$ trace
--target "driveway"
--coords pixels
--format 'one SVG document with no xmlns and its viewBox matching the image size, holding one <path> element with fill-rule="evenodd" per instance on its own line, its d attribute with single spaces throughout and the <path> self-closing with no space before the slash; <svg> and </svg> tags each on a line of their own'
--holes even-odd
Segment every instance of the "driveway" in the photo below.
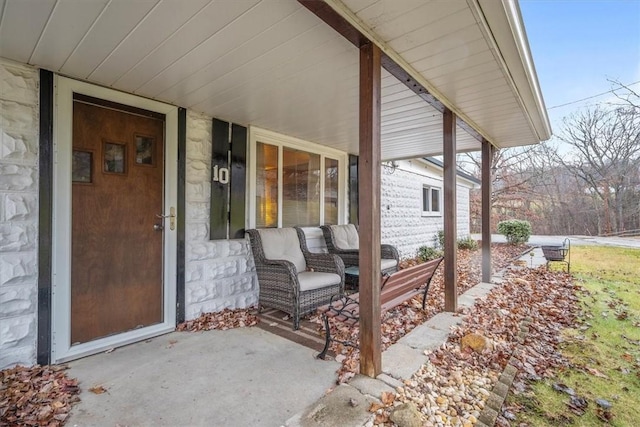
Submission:
<svg viewBox="0 0 640 427">
<path fill-rule="evenodd" d="M 581 235 L 568 236 L 532 235 L 527 243 L 532 246 L 553 245 L 562 245 L 565 238 L 569 237 L 572 245 L 595 245 L 614 246 L 636 248 L 640 249 L 640 237 L 610 237 L 588 236 L 579 236 Z M 505 243 L 507 239 L 502 235 L 496 234 L 492 234 L 492 242 L 501 243 Z M 477 240 L 481 239 L 481 234 L 472 234 L 471 237 Z"/>
</svg>

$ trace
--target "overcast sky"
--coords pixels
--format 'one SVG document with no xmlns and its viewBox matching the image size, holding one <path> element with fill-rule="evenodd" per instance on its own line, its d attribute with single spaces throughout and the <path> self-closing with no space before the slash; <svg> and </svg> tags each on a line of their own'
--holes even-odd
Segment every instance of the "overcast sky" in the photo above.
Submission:
<svg viewBox="0 0 640 427">
<path fill-rule="evenodd" d="M 613 87 L 607 79 L 620 81 L 625 84 L 635 83 L 632 88 L 640 92 L 640 0 L 520 0 L 520 6 L 539 80 L 554 133 L 558 133 L 561 128 L 562 118 L 584 107 L 612 99 L 610 94 L 558 108 L 553 107 L 608 91 Z"/>
</svg>

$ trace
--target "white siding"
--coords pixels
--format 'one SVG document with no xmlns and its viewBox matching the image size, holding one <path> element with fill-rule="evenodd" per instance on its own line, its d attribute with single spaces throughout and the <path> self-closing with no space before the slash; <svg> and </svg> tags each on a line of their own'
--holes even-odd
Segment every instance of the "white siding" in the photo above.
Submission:
<svg viewBox="0 0 640 427">
<path fill-rule="evenodd" d="M 442 188 L 441 197 L 445 196 L 441 172 L 418 160 L 397 162 L 398 167 L 394 170 L 383 166 L 382 171 L 381 206 L 381 223 L 382 243 L 392 244 L 398 249 L 402 258 L 414 257 L 418 248 L 423 245 L 434 246 L 436 233 L 444 228 L 444 220 L 442 215 L 432 216 L 422 216 L 422 193 L 423 185 L 427 185 Z M 457 187 L 457 193 L 458 237 L 469 236 L 469 188 L 459 183 Z"/>
</svg>

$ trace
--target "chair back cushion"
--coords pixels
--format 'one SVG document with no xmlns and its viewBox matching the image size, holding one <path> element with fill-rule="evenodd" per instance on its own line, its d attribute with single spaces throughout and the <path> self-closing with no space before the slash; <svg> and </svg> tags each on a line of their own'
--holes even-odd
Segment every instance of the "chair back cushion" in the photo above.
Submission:
<svg viewBox="0 0 640 427">
<path fill-rule="evenodd" d="M 270 260 L 286 260 L 292 262 L 295 266 L 298 273 L 306 271 L 306 262 L 300 247 L 300 244 L 296 230 L 293 228 L 283 228 L 279 229 L 273 228 L 268 229 L 258 229 L 261 238 L 265 257 Z"/>
<path fill-rule="evenodd" d="M 334 244 L 338 249 L 349 250 L 359 250 L 359 241 L 358 232 L 354 224 L 348 224 L 344 225 L 332 225 L 331 229 L 333 233 L 334 240 Z"/>
</svg>

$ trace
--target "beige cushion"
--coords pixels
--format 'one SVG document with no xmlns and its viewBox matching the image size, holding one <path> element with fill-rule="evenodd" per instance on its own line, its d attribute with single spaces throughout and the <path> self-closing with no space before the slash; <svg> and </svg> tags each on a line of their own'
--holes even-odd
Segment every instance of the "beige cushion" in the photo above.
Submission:
<svg viewBox="0 0 640 427">
<path fill-rule="evenodd" d="M 325 287 L 340 284 L 342 278 L 337 274 L 333 273 L 317 272 L 303 272 L 298 274 L 298 278 L 300 285 L 300 291 L 306 291 Z"/>
<path fill-rule="evenodd" d="M 333 233 L 335 246 L 339 249 L 348 250 L 359 250 L 359 241 L 358 232 L 354 224 L 347 224 L 345 225 L 332 225 L 331 229 Z"/>
<path fill-rule="evenodd" d="M 278 229 L 275 228 L 271 229 L 258 229 L 262 242 L 263 250 L 267 259 L 272 260 L 286 260 L 292 262 L 295 266 L 298 273 L 306 271 L 306 261 L 300 247 L 298 236 L 295 229 L 291 228 L 284 228 Z"/>
<path fill-rule="evenodd" d="M 381 270 L 384 270 L 396 267 L 397 265 L 397 261 L 394 259 L 381 259 Z"/>
</svg>

